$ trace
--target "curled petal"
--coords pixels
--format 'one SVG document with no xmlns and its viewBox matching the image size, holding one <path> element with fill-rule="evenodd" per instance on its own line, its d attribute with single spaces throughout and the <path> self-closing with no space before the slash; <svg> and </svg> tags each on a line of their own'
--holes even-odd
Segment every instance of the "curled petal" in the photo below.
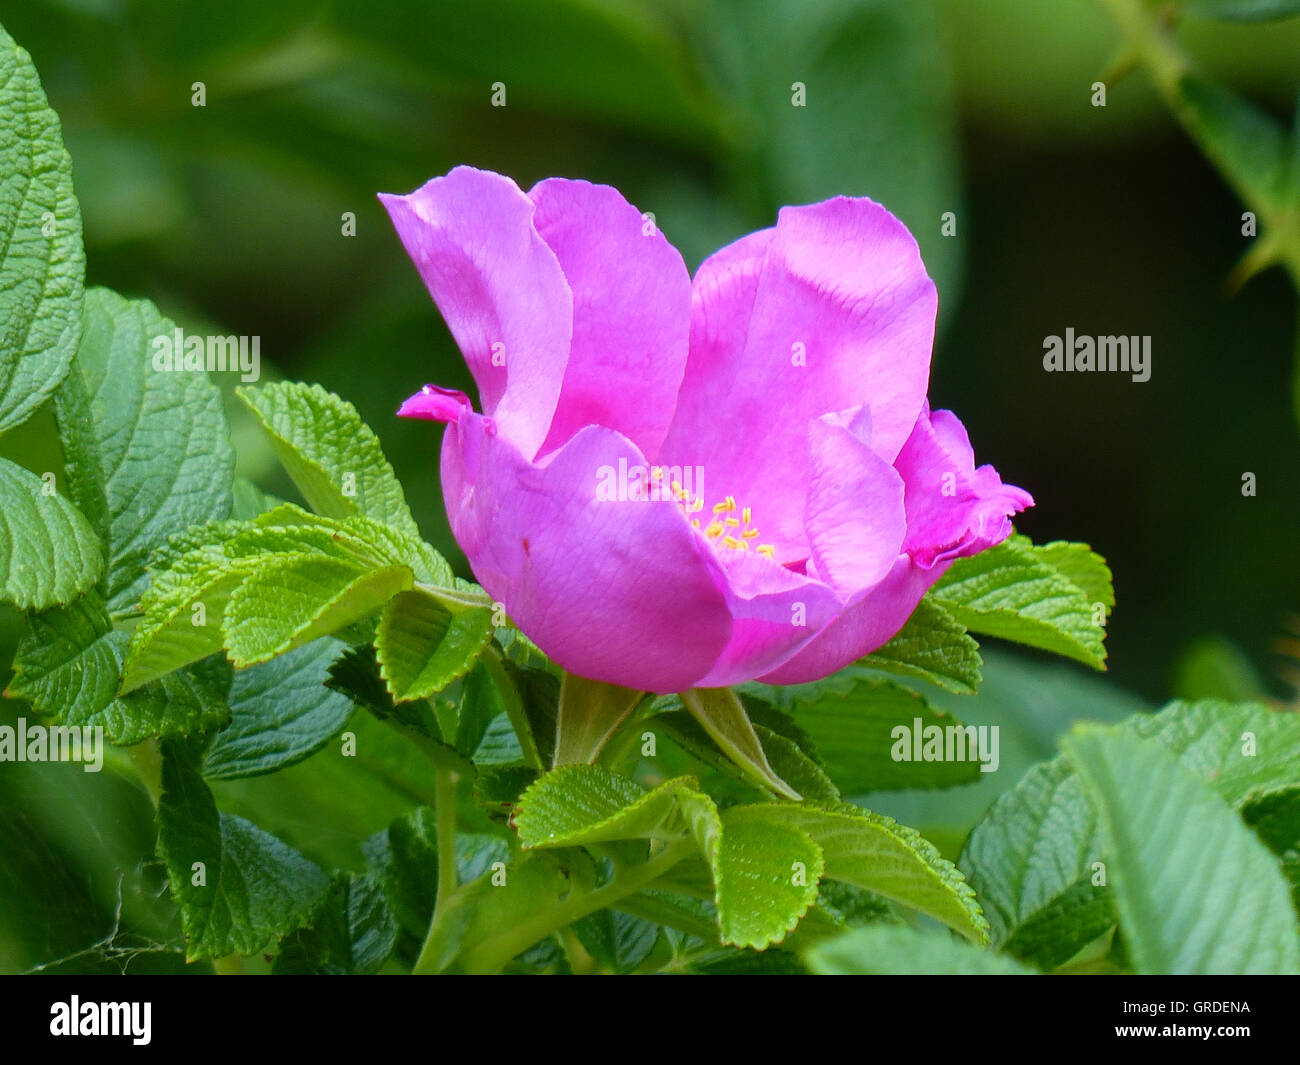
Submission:
<svg viewBox="0 0 1300 1065">
<path fill-rule="evenodd" d="M 903 548 L 920 565 L 928 568 L 946 560 L 970 556 L 1001 542 L 1011 533 L 1011 516 L 1033 505 L 1032 496 L 1018 487 L 1003 484 L 996 470 L 987 464 L 976 469 L 970 441 L 962 423 L 950 411 L 929 412 L 927 404 L 895 464 L 906 485 L 907 537 Z"/>
<path fill-rule="evenodd" d="M 427 384 L 420 391 L 403 402 L 396 413 L 400 417 L 434 421 L 445 423 L 457 420 L 461 412 L 471 408 L 471 402 L 465 394 L 455 390 Z"/>
<path fill-rule="evenodd" d="M 569 353 L 573 321 L 573 298 L 557 257 L 533 227 L 534 203 L 508 177 L 468 167 L 459 167 L 406 196 L 380 195 L 399 235 L 464 356 L 478 386 L 484 413 L 493 417 L 504 435 L 531 459 L 546 438 L 559 399 Z"/>
</svg>

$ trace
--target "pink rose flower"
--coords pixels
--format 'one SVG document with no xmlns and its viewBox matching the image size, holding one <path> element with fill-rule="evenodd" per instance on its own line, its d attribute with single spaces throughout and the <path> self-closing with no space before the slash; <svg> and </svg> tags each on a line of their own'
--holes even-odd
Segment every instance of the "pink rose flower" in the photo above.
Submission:
<svg viewBox="0 0 1300 1065">
<path fill-rule="evenodd" d="M 408 195 L 380 197 L 478 383 L 481 414 L 463 394 L 426 385 L 398 413 L 445 423 L 440 472 L 450 524 L 479 582 L 521 629 L 564 669 L 585 677 L 656 693 L 725 686 L 753 679 L 788 684 L 824 677 L 889 641 L 954 559 L 974 554 L 1008 537 L 1011 517 L 1034 501 L 987 466 L 976 467 L 966 431 L 954 414 L 930 411 L 926 397 L 938 297 L 907 227 L 870 199 L 845 197 L 780 210 L 776 226 L 748 235 L 709 257 L 691 280 L 679 252 L 616 189 L 580 181 L 545 179 L 526 194 L 502 175 L 461 166 Z"/>
</svg>

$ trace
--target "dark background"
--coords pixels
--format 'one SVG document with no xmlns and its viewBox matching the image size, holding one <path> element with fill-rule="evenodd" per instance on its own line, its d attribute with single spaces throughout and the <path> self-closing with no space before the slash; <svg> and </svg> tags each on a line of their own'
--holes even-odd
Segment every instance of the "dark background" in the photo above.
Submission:
<svg viewBox="0 0 1300 1065">
<path fill-rule="evenodd" d="M 774 221 L 778 207 L 849 192 L 879 199 L 914 230 L 941 297 L 930 400 L 960 413 L 982 460 L 1038 499 L 1019 527 L 1036 540 L 1086 540 L 1111 561 L 1119 601 L 1111 624 L 1109 699 L 1129 690 L 1151 705 L 1178 693 L 1293 696 L 1276 643 L 1300 605 L 1300 440 L 1289 400 L 1297 314 L 1295 293 L 1277 269 L 1229 296 L 1224 281 L 1249 244 L 1240 233 L 1242 206 L 1163 109 L 1140 70 L 1111 86 L 1106 108 L 1091 106 L 1092 85 L 1115 54 L 1115 31 L 1089 0 L 550 0 L 335 0 L 0 0 L 0 21 L 32 55 L 63 125 L 84 217 L 89 282 L 150 298 L 188 330 L 261 335 L 264 375 L 318 381 L 354 402 L 382 439 L 427 536 L 464 566 L 449 536 L 436 479 L 437 427 L 393 418 L 398 403 L 427 381 L 469 390 L 470 378 L 374 194 L 408 191 L 461 162 L 501 170 L 525 188 L 551 174 L 612 183 L 655 219 L 693 267 L 714 248 Z M 140 804 L 135 794 L 105 795 L 77 775 L 72 791 L 24 792 L 31 828 L 0 865 L 0 890 L 86 893 L 86 905 L 112 909 L 104 879 L 82 886 L 60 856 L 75 849 L 79 868 L 150 850 L 147 807 L 105 828 L 84 805 Z M 1281 117 L 1291 115 L 1300 85 L 1300 18 L 1256 26 L 1187 21 L 1180 32 L 1185 47 L 1214 78 Z M 1146 384 L 1119 374 L 1045 374 L 1042 339 L 1070 327 L 1082 334 L 1151 335 L 1154 372 Z M 85 914 L 66 904 L 1 967 L 26 967 L 84 940 Z M 59 463 L 48 416 L 0 439 L 0 451 L 39 471 Z M 232 404 L 241 473 L 290 495 L 258 433 Z M 1059 666 L 1050 692 L 1095 691 L 1080 668 Z M 968 800 L 961 816 L 913 808 L 911 822 L 969 823 L 982 805 Z M 1065 714 L 1049 718 L 1030 753 L 1042 757 Z M 957 212 L 957 236 L 939 235 L 944 211 Z M 357 236 L 340 235 L 342 212 L 356 212 Z M 190 106 L 193 82 L 206 83 L 207 107 Z M 1242 498 L 1244 471 L 1258 475 L 1258 496 Z M 807 107 L 791 107 L 792 82 L 806 84 Z M 990 690 L 1008 692 L 1009 674 L 992 668 Z M 505 83 L 507 107 L 489 106 L 494 82 Z M 1040 685 L 1027 706 L 1056 698 Z"/>
</svg>

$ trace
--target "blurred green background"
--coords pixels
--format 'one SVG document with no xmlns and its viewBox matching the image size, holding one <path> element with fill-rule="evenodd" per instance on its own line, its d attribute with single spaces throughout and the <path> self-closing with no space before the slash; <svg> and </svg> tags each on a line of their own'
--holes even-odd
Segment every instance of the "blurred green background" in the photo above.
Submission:
<svg viewBox="0 0 1300 1065">
<path fill-rule="evenodd" d="M 1111 87 L 1106 108 L 1091 106 L 1091 86 L 1114 56 L 1115 30 L 1089 0 L 385 0 L 0 0 L 0 21 L 32 55 L 63 126 L 84 217 L 89 282 L 148 297 L 187 328 L 261 335 L 264 374 L 318 381 L 354 402 L 382 439 L 428 538 L 455 558 L 435 474 L 439 429 L 393 418 L 397 404 L 426 381 L 469 389 L 469 376 L 374 194 L 407 191 L 462 162 L 502 171 L 526 187 L 551 174 L 611 183 L 655 219 L 693 267 L 714 248 L 773 221 L 778 207 L 844 193 L 870 195 L 901 216 L 917 237 L 941 298 L 930 400 L 960 413 L 983 460 L 1038 499 L 1019 527 L 1036 540 L 1085 539 L 1111 561 L 1117 594 L 1105 688 L 1073 669 L 991 655 L 994 689 L 1032 693 L 964 716 L 1003 722 L 1051 703 L 1048 728 L 1025 748 L 1025 760 L 1047 754 L 1071 694 L 1123 709 L 1180 694 L 1290 694 L 1276 644 L 1300 605 L 1300 442 L 1288 401 L 1297 299 L 1281 271 L 1263 274 L 1229 297 L 1223 282 L 1245 248 L 1238 202 L 1163 109 L 1139 70 Z M 0 777 L 9 826 L 0 831 L 0 968 L 26 968 L 87 943 L 86 920 L 58 901 L 64 888 L 111 915 L 114 868 L 127 867 L 148 936 L 175 936 L 146 913 L 158 872 L 131 866 L 150 846 L 143 795 L 105 796 L 80 775 L 49 767 Z M 1216 24 L 1188 18 L 1179 32 L 1187 49 L 1216 78 L 1278 116 L 1290 116 L 1300 85 L 1300 17 L 1275 24 Z M 1044 374 L 1042 339 L 1070 327 L 1083 334 L 1152 335 L 1153 374 L 1143 385 L 1116 374 Z M 59 465 L 48 417 L 0 439 L 0 451 L 39 471 Z M 259 436 L 233 407 L 241 472 L 290 495 Z M 270 802 L 240 809 L 319 854 L 320 834 Z M 955 812 L 905 805 L 892 808 L 916 825 L 943 823 L 959 834 L 988 800 L 982 792 Z M 70 883 L 48 889 L 49 917 L 12 905 L 60 868 Z M 44 798 L 52 773 L 77 779 L 52 813 Z M 126 810 L 112 832 L 88 805 Z M 1244 471 L 1258 475 L 1257 497 L 1241 496 Z M 356 212 L 356 236 L 341 235 L 343 212 Z M 805 84 L 807 106 L 791 106 L 792 83 Z M 939 232 L 945 211 L 956 212 L 956 236 Z M 191 106 L 192 83 L 202 81 L 207 106 Z M 505 84 L 506 107 L 491 106 L 494 82 Z"/>
</svg>

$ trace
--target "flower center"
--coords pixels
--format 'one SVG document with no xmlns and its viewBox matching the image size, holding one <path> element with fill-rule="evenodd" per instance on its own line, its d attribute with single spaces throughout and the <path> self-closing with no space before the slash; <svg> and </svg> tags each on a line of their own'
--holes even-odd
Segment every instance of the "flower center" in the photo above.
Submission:
<svg viewBox="0 0 1300 1065">
<path fill-rule="evenodd" d="M 701 530 L 715 547 L 738 551 L 748 551 L 760 535 L 759 529 L 753 527 L 751 508 L 738 506 L 734 496 L 728 496 L 711 507 L 712 521 Z M 701 529 L 701 518 L 692 516 L 706 510 L 704 499 L 696 496 L 675 479 L 669 482 L 669 490 L 683 513 L 690 517 L 692 528 Z M 770 544 L 754 544 L 756 554 L 775 560 L 775 546 Z M 663 467 L 651 467 L 651 482 L 660 482 L 664 475 Z"/>
</svg>

